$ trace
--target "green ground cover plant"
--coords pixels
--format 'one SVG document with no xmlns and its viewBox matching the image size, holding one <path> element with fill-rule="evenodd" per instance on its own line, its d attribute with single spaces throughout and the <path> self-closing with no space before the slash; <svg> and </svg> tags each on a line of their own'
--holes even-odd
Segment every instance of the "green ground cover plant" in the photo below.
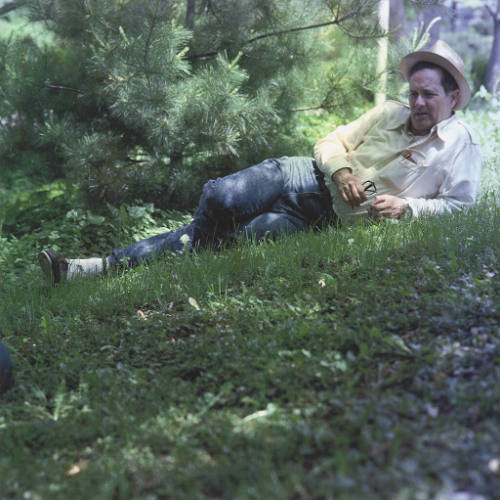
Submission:
<svg viewBox="0 0 500 500">
<path fill-rule="evenodd" d="M 4 224 L 27 224 L 24 234 L 1 233 L 0 332 L 14 360 L 16 384 L 0 401 L 0 498 L 220 498 L 449 499 L 461 492 L 488 499 L 496 499 L 500 490 L 500 398 L 499 271 L 498 136 L 494 102 L 485 111 L 470 111 L 466 119 L 477 124 L 486 160 L 480 203 L 470 212 L 397 223 L 366 224 L 293 235 L 260 244 L 247 241 L 218 253 L 207 251 L 184 257 L 171 255 L 128 272 L 113 272 L 102 279 L 67 282 L 52 288 L 43 283 L 36 265 L 36 252 L 48 243 L 57 248 L 90 254 L 101 244 L 103 250 L 185 222 L 190 214 L 163 212 L 148 204 L 108 207 L 109 218 L 79 205 L 69 189 L 58 195 L 56 184 L 48 185 L 38 199 L 18 192 L 7 213 L 1 213 Z M 304 140 L 313 140 L 311 127 L 304 127 Z M 321 119 L 314 114 L 307 120 L 321 128 Z M 39 214 L 38 224 L 25 214 L 26 210 Z"/>
<path fill-rule="evenodd" d="M 57 498 L 79 497 L 108 498 L 435 498 L 436 492 L 463 490 L 494 498 L 500 484 L 493 465 L 500 453 L 498 371 L 500 350 L 498 319 L 498 248 L 500 217 L 497 204 L 485 204 L 466 214 L 405 224 L 385 224 L 296 235 L 256 246 L 250 242 L 216 255 L 206 252 L 180 259 L 174 255 L 148 266 L 100 280 L 83 280 L 48 289 L 37 278 L 19 283 L 2 297 L 2 331 L 16 364 L 16 386 L 2 399 L 0 474 L 4 497 Z"/>
</svg>

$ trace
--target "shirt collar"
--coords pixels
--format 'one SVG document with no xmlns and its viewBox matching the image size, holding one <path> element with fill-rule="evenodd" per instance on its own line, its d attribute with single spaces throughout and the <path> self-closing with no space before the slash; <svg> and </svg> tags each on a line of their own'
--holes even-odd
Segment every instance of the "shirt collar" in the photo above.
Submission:
<svg viewBox="0 0 500 500">
<path fill-rule="evenodd" d="M 458 119 L 453 111 L 451 116 L 447 119 L 440 122 L 433 127 L 436 131 L 438 137 L 444 142 L 448 141 L 453 139 L 454 133 L 452 124 Z"/>
<path fill-rule="evenodd" d="M 399 113 L 394 113 L 388 117 L 386 124 L 386 128 L 389 130 L 394 130 L 404 126 L 409 118 L 409 114 L 410 112 L 409 108 L 405 105 Z"/>
<path fill-rule="evenodd" d="M 435 134 L 444 142 L 445 142 L 453 138 L 453 126 L 450 125 L 457 120 L 456 114 L 453 112 L 451 116 L 447 119 L 443 120 L 431 128 L 429 135 L 428 136 Z M 409 107 L 408 109 L 408 113 L 397 114 L 389 119 L 387 123 L 386 128 L 390 130 L 395 130 L 399 128 L 404 127 L 405 132 L 409 135 L 414 135 L 410 133 L 409 120 L 410 122 Z"/>
</svg>

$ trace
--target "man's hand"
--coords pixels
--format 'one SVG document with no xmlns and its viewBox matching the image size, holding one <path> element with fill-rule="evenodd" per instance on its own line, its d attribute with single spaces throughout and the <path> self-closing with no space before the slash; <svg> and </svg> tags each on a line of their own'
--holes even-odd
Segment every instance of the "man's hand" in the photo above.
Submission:
<svg viewBox="0 0 500 500">
<path fill-rule="evenodd" d="M 390 195 L 381 195 L 375 197 L 373 202 L 369 208 L 368 213 L 377 220 L 379 220 L 383 217 L 392 218 L 400 218 L 405 213 L 408 203 L 405 199 Z"/>
<path fill-rule="evenodd" d="M 332 179 L 335 183 L 343 200 L 353 207 L 358 206 L 368 198 L 364 190 L 364 188 L 359 178 L 353 175 L 348 168 L 343 168 L 333 174 Z"/>
</svg>

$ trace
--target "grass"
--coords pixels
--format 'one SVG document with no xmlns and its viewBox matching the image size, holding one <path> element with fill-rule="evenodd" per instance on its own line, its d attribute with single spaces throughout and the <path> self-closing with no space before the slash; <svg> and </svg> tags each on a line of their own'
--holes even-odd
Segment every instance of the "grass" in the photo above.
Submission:
<svg viewBox="0 0 500 500">
<path fill-rule="evenodd" d="M 500 477 L 493 466 L 500 455 L 498 260 L 500 213 L 494 199 L 467 213 L 399 224 L 366 225 L 294 235 L 256 246 L 250 242 L 217 254 L 206 252 L 184 258 L 169 256 L 149 266 L 95 280 L 79 280 L 48 289 L 30 265 L 17 286 L 2 290 L 1 323 L 4 341 L 12 352 L 16 369 L 16 387 L 2 397 L 0 420 L 0 470 L 1 498 L 365 498 L 430 499 L 465 490 L 494 499 L 500 489 Z"/>
<path fill-rule="evenodd" d="M 69 251 L 90 252 L 149 234 L 154 226 L 174 227 L 186 221 L 185 214 L 159 212 L 152 207 L 123 207 L 105 220 L 75 204 L 69 192 L 58 198 L 58 184 L 45 186 L 39 195 L 3 192 L 11 204 L 0 216 L 17 228 L 26 225 L 26 234 L 0 234 L 0 336 L 11 352 L 15 368 L 16 386 L 0 398 L 0 499 L 133 498 L 330 499 L 461 500 L 466 492 L 474 499 L 496 499 L 500 490 L 500 395 L 499 264 L 500 214 L 498 202 L 498 121 L 488 113 L 468 112 L 466 119 L 477 124 L 486 162 L 480 203 L 470 212 L 394 224 L 389 222 L 298 234 L 257 245 L 247 241 L 220 253 L 204 252 L 182 258 L 168 255 L 150 265 L 99 279 L 70 281 L 53 288 L 43 284 L 36 262 L 37 251 L 46 244 Z M 312 114 L 302 133 L 310 143 L 323 118 Z M 19 210 L 15 211 L 11 201 L 19 199 Z"/>
</svg>

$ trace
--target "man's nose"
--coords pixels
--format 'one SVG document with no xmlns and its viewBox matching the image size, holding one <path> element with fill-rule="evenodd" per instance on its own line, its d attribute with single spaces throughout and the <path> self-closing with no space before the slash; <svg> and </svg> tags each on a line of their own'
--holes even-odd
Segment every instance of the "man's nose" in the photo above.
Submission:
<svg viewBox="0 0 500 500">
<path fill-rule="evenodd" d="M 423 97 L 421 95 L 417 95 L 415 102 L 415 106 L 419 107 L 425 105 L 425 101 Z"/>
</svg>

